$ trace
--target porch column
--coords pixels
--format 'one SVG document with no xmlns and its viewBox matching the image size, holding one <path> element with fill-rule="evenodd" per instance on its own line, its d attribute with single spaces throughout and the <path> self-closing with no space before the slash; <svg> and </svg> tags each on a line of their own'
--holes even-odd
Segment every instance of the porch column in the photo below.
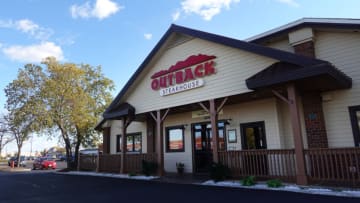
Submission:
<svg viewBox="0 0 360 203">
<path fill-rule="evenodd" d="M 156 145 L 155 150 L 157 154 L 158 171 L 158 175 L 161 176 L 165 175 L 164 174 L 164 163 L 163 136 L 163 122 L 165 119 L 169 111 L 169 109 L 168 108 L 162 117 L 161 114 L 161 110 L 157 110 L 156 113 L 156 117 L 151 111 L 150 114 L 156 122 Z"/>
<path fill-rule="evenodd" d="M 125 173 L 126 165 L 126 134 L 128 125 L 132 122 L 131 121 L 129 117 L 123 117 L 122 122 L 122 127 L 121 144 L 121 160 L 120 173 Z"/>
<path fill-rule="evenodd" d="M 296 176 L 296 180 L 297 184 L 302 185 L 306 185 L 308 184 L 305 167 L 305 163 L 304 152 L 302 135 L 301 130 L 301 125 L 299 112 L 298 107 L 298 97 L 296 88 L 293 83 L 286 86 L 288 87 L 287 88 L 288 98 L 289 102 L 288 102 L 290 110 L 292 127 L 294 139 L 295 152 L 296 162 L 296 167 L 297 171 Z"/>
<path fill-rule="evenodd" d="M 211 123 L 211 128 L 213 143 L 213 160 L 216 164 L 217 163 L 219 162 L 218 153 L 218 124 L 217 126 L 218 120 L 218 114 L 215 106 L 215 102 L 214 99 L 212 99 L 209 101 L 210 105 L 209 111 Z"/>
<path fill-rule="evenodd" d="M 108 127 L 105 127 L 103 130 L 103 153 L 105 154 L 109 154 L 110 152 L 110 129 L 112 128 Z"/>
<path fill-rule="evenodd" d="M 228 97 L 225 97 L 222 102 L 219 106 L 220 107 L 216 108 L 215 99 L 210 99 L 209 102 L 209 109 L 202 103 L 200 102 L 199 104 L 205 111 L 209 113 L 210 116 L 211 126 L 213 149 L 213 162 L 217 163 L 219 162 L 218 149 L 219 145 L 218 140 L 218 124 L 217 126 L 218 120 L 218 114 L 222 109 L 224 105 L 228 99 Z"/>
</svg>

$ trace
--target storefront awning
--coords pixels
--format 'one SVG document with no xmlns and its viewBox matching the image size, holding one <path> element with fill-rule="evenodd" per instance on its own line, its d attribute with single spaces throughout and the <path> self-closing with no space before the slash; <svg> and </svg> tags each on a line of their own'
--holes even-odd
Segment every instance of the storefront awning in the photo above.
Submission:
<svg viewBox="0 0 360 203">
<path fill-rule="evenodd" d="M 329 63 L 320 63 L 309 66 L 304 66 L 286 62 L 280 62 L 275 63 L 261 71 L 252 76 L 246 80 L 247 88 L 255 90 L 276 86 L 291 82 L 295 83 L 297 86 L 299 88 L 306 91 L 327 91 L 331 90 L 340 89 L 351 88 L 352 84 L 351 78 L 346 75 L 342 72 Z"/>
<path fill-rule="evenodd" d="M 135 117 L 135 108 L 131 105 L 127 103 L 122 103 L 124 104 L 120 104 L 117 108 L 112 110 L 108 112 L 106 111 L 103 115 L 103 119 L 99 122 L 95 128 L 95 130 L 100 130 L 102 129 L 102 125 L 104 124 L 106 120 L 120 120 L 124 118 L 124 117 L 128 117 L 132 118 Z"/>
<path fill-rule="evenodd" d="M 123 103 L 116 108 L 108 112 L 105 112 L 103 115 L 104 119 L 108 120 L 119 119 L 120 119 L 125 116 L 134 116 L 135 110 L 135 108 L 131 105 L 127 103 Z"/>
</svg>

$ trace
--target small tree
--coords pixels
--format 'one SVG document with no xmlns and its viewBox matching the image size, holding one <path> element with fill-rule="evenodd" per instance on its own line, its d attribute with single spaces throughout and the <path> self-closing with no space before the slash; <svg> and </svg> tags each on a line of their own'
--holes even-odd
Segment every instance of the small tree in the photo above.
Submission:
<svg viewBox="0 0 360 203">
<path fill-rule="evenodd" d="M 18 152 L 17 159 L 20 164 L 21 149 L 24 143 L 29 137 L 30 133 L 40 130 L 40 123 L 39 121 L 43 119 L 44 112 L 44 108 L 45 104 L 42 102 L 41 95 L 41 91 L 42 83 L 44 75 L 40 66 L 28 64 L 23 70 L 20 70 L 16 79 L 6 86 L 5 91 L 7 98 L 5 106 L 9 114 L 5 116 L 5 118 L 7 125 L 11 134 L 16 141 Z"/>
<path fill-rule="evenodd" d="M 14 139 L 10 136 L 9 129 L 9 128 L 5 119 L 5 115 L 3 114 L 1 115 L 0 116 L 0 156 L 1 156 L 3 148 L 9 143 L 13 141 Z"/>
</svg>

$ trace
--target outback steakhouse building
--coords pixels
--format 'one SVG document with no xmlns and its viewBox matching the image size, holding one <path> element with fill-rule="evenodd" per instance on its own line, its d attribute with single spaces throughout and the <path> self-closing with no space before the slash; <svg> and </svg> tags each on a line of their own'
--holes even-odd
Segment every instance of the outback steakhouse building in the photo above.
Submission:
<svg viewBox="0 0 360 203">
<path fill-rule="evenodd" d="M 103 131 L 103 155 L 99 157 L 98 170 L 125 173 L 141 170 L 141 159 L 157 161 L 160 174 L 176 172 L 176 162 L 185 163 L 185 173 L 206 173 L 210 164 L 214 162 L 224 164 L 230 168 L 233 176 L 238 177 L 253 175 L 260 178 L 278 178 L 303 184 L 314 182 L 328 183 L 343 183 L 355 185 L 360 183 L 360 130 L 360 19 L 324 19 L 304 18 L 253 37 L 245 41 L 238 40 L 175 25 L 172 25 L 136 71 L 104 113 L 103 119 L 95 129 Z"/>
</svg>

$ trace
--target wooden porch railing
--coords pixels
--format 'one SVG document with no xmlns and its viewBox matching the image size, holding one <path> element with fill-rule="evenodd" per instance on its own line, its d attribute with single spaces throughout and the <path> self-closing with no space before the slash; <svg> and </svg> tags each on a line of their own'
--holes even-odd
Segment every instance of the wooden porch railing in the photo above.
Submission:
<svg viewBox="0 0 360 203">
<path fill-rule="evenodd" d="M 154 153 L 145 153 L 143 154 L 126 154 L 126 157 L 125 172 L 134 172 L 138 173 L 141 172 L 142 168 L 142 160 L 151 161 L 156 161 L 156 154 Z M 120 173 L 121 161 L 121 154 L 106 154 L 104 155 L 100 155 L 99 158 L 99 167 L 98 171 L 101 172 Z"/>
<path fill-rule="evenodd" d="M 92 171 L 96 171 L 97 163 L 97 155 L 83 155 L 79 154 L 79 158 L 78 167 L 79 170 Z"/>
<path fill-rule="evenodd" d="M 126 157 L 126 167 L 125 171 L 128 172 L 133 172 L 140 173 L 142 170 L 142 160 L 151 161 L 156 161 L 156 154 L 154 153 L 148 153 L 144 154 L 127 154 Z"/>
<path fill-rule="evenodd" d="M 99 155 L 99 166 L 98 171 L 101 172 L 119 173 L 120 171 L 121 161 L 121 155 L 117 154 L 102 154 L 104 155 Z"/>
<path fill-rule="evenodd" d="M 360 148 L 334 148 L 330 149 L 308 149 L 304 151 L 305 154 L 307 174 L 309 181 L 313 183 L 334 184 L 338 184 L 350 186 L 360 186 Z"/>
<path fill-rule="evenodd" d="M 290 181 L 295 181 L 295 177 L 296 173 L 295 168 L 295 151 L 292 149 L 286 149 L 282 150 L 252 150 L 230 151 L 225 151 L 219 152 L 219 161 L 225 165 L 230 168 L 233 177 L 255 176 L 262 178 L 279 178 L 283 180 Z"/>
</svg>

